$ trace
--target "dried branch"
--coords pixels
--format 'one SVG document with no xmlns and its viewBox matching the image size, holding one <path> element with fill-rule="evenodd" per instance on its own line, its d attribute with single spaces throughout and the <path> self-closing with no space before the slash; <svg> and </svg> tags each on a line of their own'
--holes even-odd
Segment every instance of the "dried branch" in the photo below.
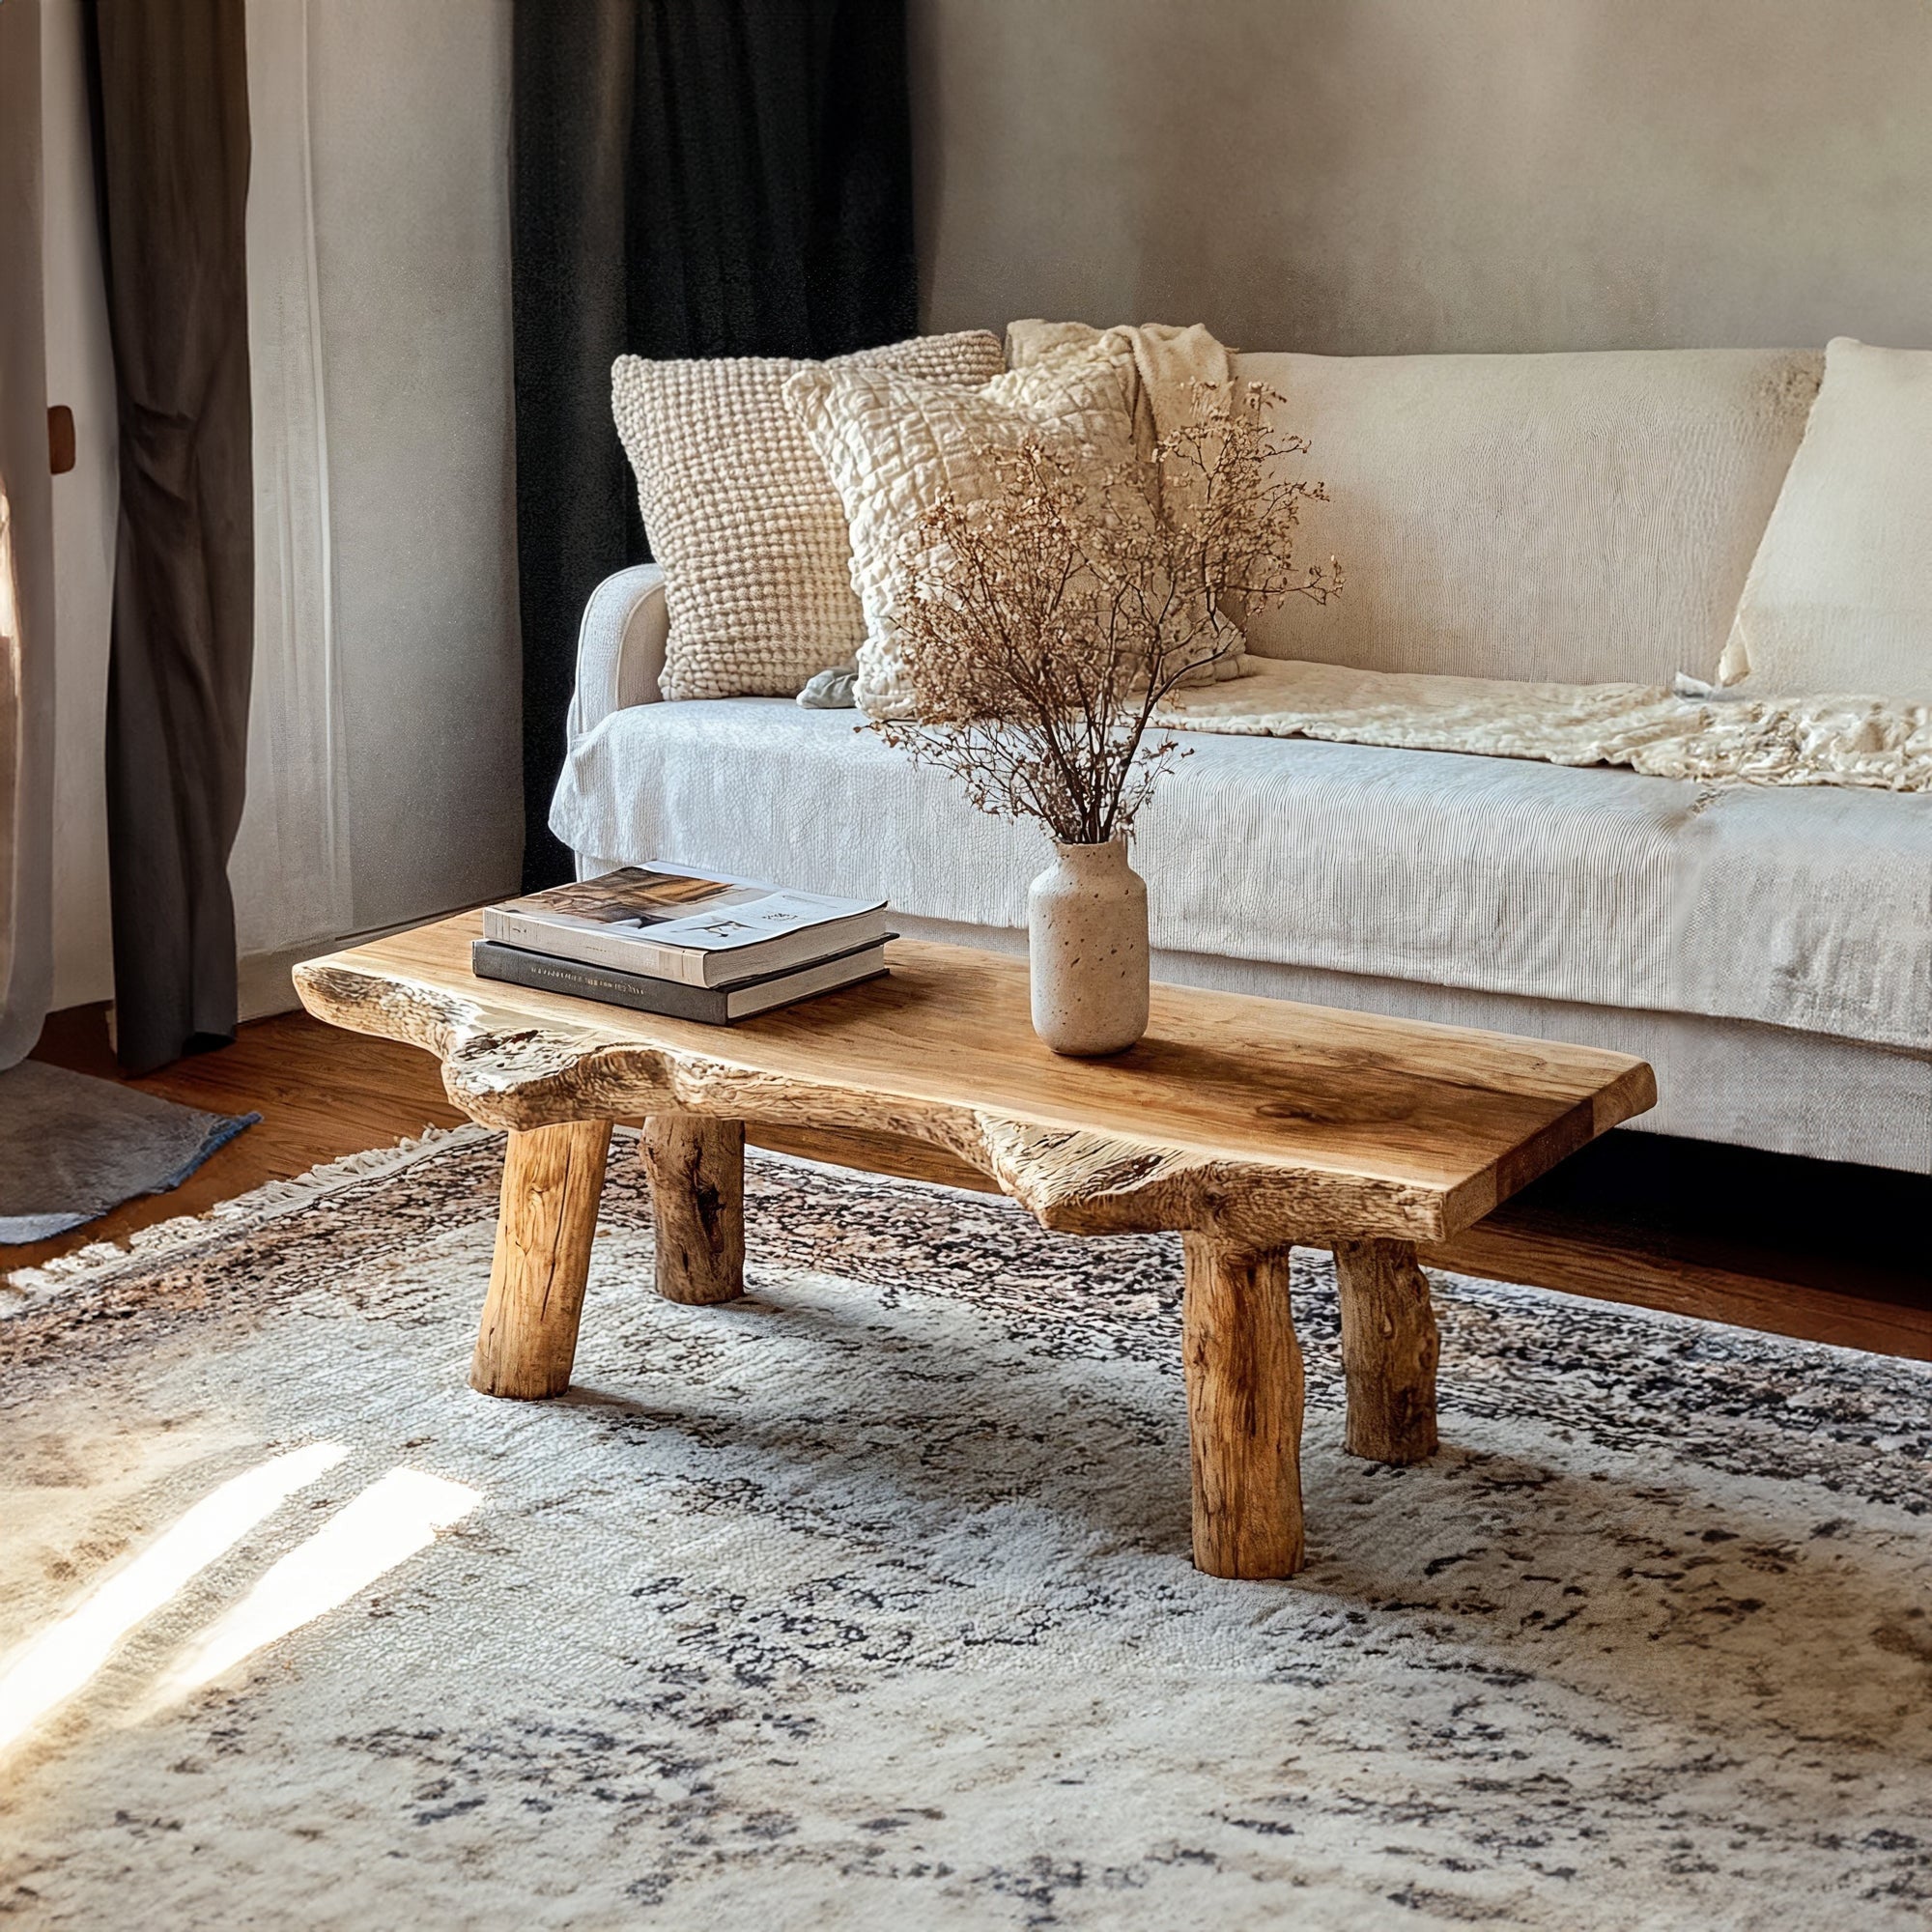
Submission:
<svg viewBox="0 0 1932 1932">
<path fill-rule="evenodd" d="M 1296 595 L 1324 605 L 1343 588 L 1339 562 L 1297 570 L 1293 552 L 1302 504 L 1327 500 L 1323 484 L 1297 479 L 1284 467 L 1309 451 L 1304 439 L 1275 433 L 1270 412 L 1284 399 L 1251 384 L 1229 395 L 1204 387 L 1190 419 L 1158 440 L 1149 463 L 1099 472 L 1037 436 L 983 453 L 996 473 L 993 491 L 970 504 L 946 492 L 922 516 L 901 558 L 896 646 L 912 695 L 913 717 L 872 724 L 885 741 L 957 777 L 975 807 L 999 816 L 1039 818 L 1062 842 L 1102 842 L 1129 829 L 1156 783 L 1183 753 L 1176 740 L 1146 741 L 1151 718 L 1174 689 L 1242 649 L 1239 619 Z"/>
</svg>

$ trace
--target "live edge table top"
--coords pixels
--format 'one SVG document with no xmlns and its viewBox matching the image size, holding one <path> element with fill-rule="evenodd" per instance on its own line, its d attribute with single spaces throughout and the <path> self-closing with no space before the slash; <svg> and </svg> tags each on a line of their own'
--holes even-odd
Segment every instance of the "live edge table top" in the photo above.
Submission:
<svg viewBox="0 0 1932 1932">
<path fill-rule="evenodd" d="M 1128 1052 L 1101 1060 L 1063 1060 L 1032 1034 L 1025 959 L 936 945 L 894 942 L 890 976 L 727 1027 L 674 1020 L 475 978 L 469 964 L 481 915 L 469 913 L 303 964 L 295 975 L 303 1003 L 315 1016 L 350 1029 L 412 1042 L 439 1055 L 451 1099 L 480 1122 L 516 1130 L 674 1113 L 908 1134 L 947 1148 L 989 1175 L 1049 1226 L 1083 1233 L 1151 1229 L 1202 1230 L 1254 1248 L 1332 1236 L 1434 1243 L 1454 1235 L 1598 1135 L 1655 1104 L 1655 1079 L 1644 1062 L 1610 1052 L 1260 998 L 1155 984 L 1149 1035 Z"/>
</svg>

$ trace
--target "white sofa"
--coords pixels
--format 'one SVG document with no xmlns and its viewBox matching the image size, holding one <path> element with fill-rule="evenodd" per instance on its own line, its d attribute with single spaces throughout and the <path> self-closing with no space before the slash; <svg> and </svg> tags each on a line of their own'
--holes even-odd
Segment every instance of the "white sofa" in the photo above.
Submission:
<svg viewBox="0 0 1932 1932">
<path fill-rule="evenodd" d="M 1707 787 L 1612 770 L 1279 739 L 1198 736 L 1138 827 L 1134 862 L 1150 881 L 1156 977 L 1617 1048 L 1655 1065 L 1662 1099 L 1641 1129 L 1932 1174 L 1932 798 L 1833 788 Z M 1282 390 L 1335 497 L 1335 526 L 1309 534 L 1343 553 L 1350 588 L 1334 611 L 1293 607 L 1257 624 L 1252 649 L 1376 668 L 1589 681 L 1710 672 L 1804 420 L 1820 358 L 1787 352 L 1647 352 L 1541 356 L 1240 357 L 1237 373 Z M 656 857 L 829 891 L 885 894 L 902 931 L 1009 950 L 1024 946 L 1025 887 L 1045 859 L 1040 835 L 974 813 L 948 780 L 891 752 L 849 712 L 807 711 L 782 698 L 657 702 L 666 627 L 662 574 L 640 566 L 601 584 L 584 612 L 568 754 L 551 819 L 583 874 Z"/>
</svg>

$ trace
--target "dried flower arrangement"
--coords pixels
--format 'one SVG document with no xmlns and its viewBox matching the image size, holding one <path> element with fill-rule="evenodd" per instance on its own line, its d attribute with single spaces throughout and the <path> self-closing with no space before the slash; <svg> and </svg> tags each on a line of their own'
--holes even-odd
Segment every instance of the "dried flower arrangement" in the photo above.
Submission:
<svg viewBox="0 0 1932 1932">
<path fill-rule="evenodd" d="M 1342 588 L 1339 563 L 1297 570 L 1293 552 L 1301 504 L 1326 498 L 1322 484 L 1292 479 L 1284 466 L 1309 450 L 1304 439 L 1276 432 L 1270 417 L 1284 399 L 1258 384 L 1203 392 L 1189 420 L 1160 438 L 1147 462 L 1096 475 L 1063 449 L 1034 438 L 985 455 L 997 474 L 993 492 L 970 504 L 945 493 L 923 514 L 902 558 L 895 643 L 912 696 L 913 717 L 871 725 L 890 743 L 958 777 L 974 806 L 996 815 L 1039 819 L 1063 844 L 1100 844 L 1126 833 L 1159 779 L 1182 753 L 1174 738 L 1147 742 L 1151 721 L 1169 694 L 1242 649 L 1236 618 L 1296 595 L 1324 604 Z"/>
</svg>

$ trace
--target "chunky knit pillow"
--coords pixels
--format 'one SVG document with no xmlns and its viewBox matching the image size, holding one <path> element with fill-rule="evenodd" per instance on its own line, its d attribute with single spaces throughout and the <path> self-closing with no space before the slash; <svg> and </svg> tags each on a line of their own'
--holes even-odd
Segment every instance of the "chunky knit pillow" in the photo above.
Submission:
<svg viewBox="0 0 1932 1932">
<path fill-rule="evenodd" d="M 974 386 L 1000 373 L 1001 343 L 983 330 L 912 339 L 817 364 L 781 357 L 650 361 L 624 355 L 612 366 L 613 415 L 638 483 L 641 513 L 655 558 L 664 567 L 669 629 L 661 689 L 668 699 L 796 694 L 815 671 L 849 663 L 867 632 L 862 608 L 852 588 L 845 516 L 838 494 L 781 395 L 787 378 L 811 369 L 897 372 L 937 384 Z"/>
<path fill-rule="evenodd" d="M 1016 444 L 1028 432 L 1069 443 L 1098 472 L 1129 465 L 1136 454 L 1127 394 L 1114 358 L 1099 354 L 1009 372 L 974 390 L 889 370 L 816 365 L 798 372 L 784 384 L 784 397 L 836 486 L 849 523 L 853 585 L 865 610 L 865 640 L 857 652 L 856 702 L 871 718 L 909 716 L 913 697 L 895 645 L 894 603 L 902 550 L 921 514 L 948 487 L 966 503 L 990 496 L 998 481 L 988 449 Z"/>
</svg>

